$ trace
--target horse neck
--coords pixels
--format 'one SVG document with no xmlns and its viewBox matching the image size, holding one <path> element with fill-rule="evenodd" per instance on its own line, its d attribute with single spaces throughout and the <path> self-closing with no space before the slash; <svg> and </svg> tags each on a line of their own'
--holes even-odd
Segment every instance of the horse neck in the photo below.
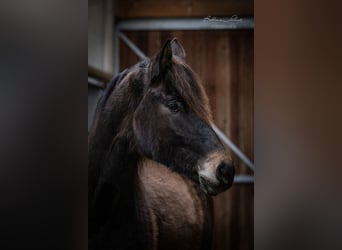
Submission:
<svg viewBox="0 0 342 250">
<path fill-rule="evenodd" d="M 137 165 L 140 156 L 135 146 L 132 125 L 132 115 L 139 100 L 132 100 L 126 97 L 129 95 L 121 95 L 127 99 L 122 101 L 118 98 L 112 98 L 105 106 L 97 111 L 92 129 L 89 134 L 88 149 L 89 157 L 88 168 L 88 181 L 89 221 L 91 230 L 90 234 L 95 233 L 107 224 L 109 220 L 114 220 L 114 225 L 119 225 L 122 218 L 127 218 L 127 216 L 136 222 L 137 218 L 135 210 L 136 181 Z"/>
<path fill-rule="evenodd" d="M 121 181 L 123 185 L 132 185 L 132 180 L 127 180 L 128 177 L 133 178 L 133 171 L 136 167 L 139 155 L 135 146 L 131 119 L 119 112 L 104 112 L 98 115 L 95 125 L 89 136 L 89 160 L 88 164 L 89 168 L 89 187 L 95 189 L 100 180 L 108 179 L 113 182 L 120 176 L 125 179 L 125 182 Z"/>
<path fill-rule="evenodd" d="M 110 149 L 104 162 L 96 185 L 88 212 L 89 218 L 90 237 L 100 235 L 97 242 L 101 246 L 97 249 L 106 249 L 106 245 L 116 244 L 121 250 L 121 244 L 129 242 L 137 246 L 141 244 L 143 235 L 141 221 L 136 209 L 138 207 L 137 190 L 137 163 L 139 160 L 139 156 L 135 151 L 130 149 L 130 142 L 125 137 L 118 137 L 115 141 Z"/>
<path fill-rule="evenodd" d="M 97 181 L 106 167 L 109 168 L 116 169 L 123 165 L 133 166 L 137 164 L 130 162 L 129 164 L 123 160 L 126 157 L 133 159 L 132 155 L 136 155 L 132 125 L 132 116 L 139 101 L 139 97 L 130 97 L 129 88 L 118 91 L 114 91 L 111 98 L 101 107 L 101 104 L 96 113 L 94 122 L 89 134 L 88 148 L 89 160 L 88 164 L 89 170 L 89 187 L 91 188 L 97 185 Z M 116 157 L 120 159 L 119 161 L 112 160 Z M 125 169 L 129 171 L 130 167 Z"/>
</svg>

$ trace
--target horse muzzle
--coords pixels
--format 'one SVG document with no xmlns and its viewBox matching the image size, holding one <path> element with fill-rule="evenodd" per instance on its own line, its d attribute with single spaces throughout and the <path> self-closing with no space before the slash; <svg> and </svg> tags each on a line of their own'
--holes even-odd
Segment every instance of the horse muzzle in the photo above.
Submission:
<svg viewBox="0 0 342 250">
<path fill-rule="evenodd" d="M 199 173 L 199 179 L 201 188 L 206 194 L 214 196 L 226 190 L 232 186 L 234 180 L 235 172 L 235 168 L 232 162 L 230 161 L 225 160 L 220 162 L 219 163 L 217 167 L 212 167 L 209 169 L 200 170 Z"/>
</svg>

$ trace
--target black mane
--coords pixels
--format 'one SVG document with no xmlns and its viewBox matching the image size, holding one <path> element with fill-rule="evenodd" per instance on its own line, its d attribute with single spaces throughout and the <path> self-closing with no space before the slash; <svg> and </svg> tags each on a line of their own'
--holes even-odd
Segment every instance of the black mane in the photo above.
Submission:
<svg viewBox="0 0 342 250">
<path fill-rule="evenodd" d="M 112 92 L 113 92 L 115 88 L 127 75 L 130 71 L 130 69 L 126 69 L 121 72 L 113 77 L 106 86 L 104 93 L 103 93 L 98 102 L 97 105 L 96 111 L 98 111 L 98 109 L 102 109 L 105 105 Z M 141 61 L 132 67 L 133 68 L 134 67 L 145 68 L 148 64 L 148 60 L 146 59 Z"/>
<path fill-rule="evenodd" d="M 115 88 L 118 83 L 126 76 L 128 72 L 127 69 L 118 74 L 110 80 L 110 81 L 107 85 L 105 91 L 101 97 L 100 98 L 97 105 L 97 109 L 102 108 L 104 107 L 109 97 Z"/>
</svg>

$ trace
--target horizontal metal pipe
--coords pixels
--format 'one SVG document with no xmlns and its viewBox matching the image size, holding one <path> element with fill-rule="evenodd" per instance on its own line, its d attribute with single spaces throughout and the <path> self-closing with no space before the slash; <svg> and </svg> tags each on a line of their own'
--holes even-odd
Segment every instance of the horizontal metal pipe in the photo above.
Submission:
<svg viewBox="0 0 342 250">
<path fill-rule="evenodd" d="M 117 27 L 120 30 L 132 30 L 136 31 L 143 30 L 149 31 L 147 30 L 214 30 L 237 29 L 254 29 L 254 18 L 240 18 L 236 16 L 230 17 L 222 17 L 218 18 L 214 17 L 196 18 L 177 18 L 155 19 L 137 19 L 123 20 L 118 22 Z"/>
<path fill-rule="evenodd" d="M 113 76 L 113 73 L 104 71 L 98 68 L 88 65 L 88 76 L 96 79 L 100 81 L 104 81 L 102 82 L 107 83 L 112 79 Z"/>
<path fill-rule="evenodd" d="M 234 183 L 254 183 L 254 178 L 253 176 L 243 175 L 238 175 L 234 177 Z"/>
<path fill-rule="evenodd" d="M 103 88 L 105 87 L 105 83 L 94 78 L 88 76 L 88 84 L 92 85 L 99 88 Z"/>
</svg>

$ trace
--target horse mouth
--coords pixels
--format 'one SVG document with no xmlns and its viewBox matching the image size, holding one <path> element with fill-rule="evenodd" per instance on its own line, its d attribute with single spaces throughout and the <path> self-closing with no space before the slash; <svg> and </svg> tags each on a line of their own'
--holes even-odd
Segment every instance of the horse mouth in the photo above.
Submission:
<svg viewBox="0 0 342 250">
<path fill-rule="evenodd" d="M 200 176 L 199 179 L 201 189 L 207 194 L 211 196 L 215 196 L 223 192 L 232 186 L 230 185 L 232 184 L 227 184 L 220 182 L 216 183 L 211 181 L 204 177 Z"/>
</svg>

